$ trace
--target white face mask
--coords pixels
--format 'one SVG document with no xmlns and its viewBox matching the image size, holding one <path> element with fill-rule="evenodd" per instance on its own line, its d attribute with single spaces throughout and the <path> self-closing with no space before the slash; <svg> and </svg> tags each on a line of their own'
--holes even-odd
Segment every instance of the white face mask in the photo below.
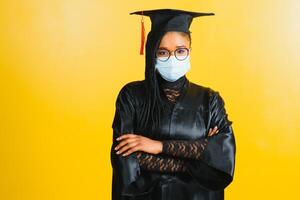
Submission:
<svg viewBox="0 0 300 200">
<path fill-rule="evenodd" d="M 189 71 L 190 67 L 190 57 L 188 54 L 188 57 L 184 60 L 181 61 L 179 60 L 174 56 L 170 56 L 170 58 L 166 61 L 161 61 L 157 59 L 156 58 L 156 62 L 155 69 L 157 69 L 162 77 L 166 80 L 172 82 L 176 81 L 177 80 L 183 76 Z"/>
</svg>

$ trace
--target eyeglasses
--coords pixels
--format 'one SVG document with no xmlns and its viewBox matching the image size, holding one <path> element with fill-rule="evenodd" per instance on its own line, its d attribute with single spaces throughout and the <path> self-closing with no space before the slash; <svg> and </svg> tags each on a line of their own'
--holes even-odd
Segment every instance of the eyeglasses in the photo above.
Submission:
<svg viewBox="0 0 300 200">
<path fill-rule="evenodd" d="M 190 48 L 186 48 L 180 47 L 182 48 L 177 48 L 177 49 L 173 51 L 176 58 L 177 59 L 181 61 L 186 59 L 188 56 L 191 50 L 191 48 L 189 49 Z M 159 60 L 164 62 L 168 60 L 172 53 L 172 52 L 166 49 L 158 49 L 156 52 L 156 58 Z"/>
</svg>

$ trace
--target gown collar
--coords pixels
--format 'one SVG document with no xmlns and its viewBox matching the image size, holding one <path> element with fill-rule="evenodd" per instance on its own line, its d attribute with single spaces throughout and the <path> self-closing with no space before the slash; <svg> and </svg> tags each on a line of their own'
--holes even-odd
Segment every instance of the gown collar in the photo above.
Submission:
<svg viewBox="0 0 300 200">
<path fill-rule="evenodd" d="M 169 102 L 167 98 L 164 93 L 164 89 L 169 89 L 180 90 L 180 94 L 176 102 L 177 103 L 181 102 L 186 94 L 190 83 L 189 79 L 185 75 L 177 80 L 173 82 L 168 81 L 163 78 L 159 73 L 159 72 L 156 71 L 156 75 L 158 82 L 160 93 L 162 94 L 162 98 L 166 101 Z"/>
</svg>

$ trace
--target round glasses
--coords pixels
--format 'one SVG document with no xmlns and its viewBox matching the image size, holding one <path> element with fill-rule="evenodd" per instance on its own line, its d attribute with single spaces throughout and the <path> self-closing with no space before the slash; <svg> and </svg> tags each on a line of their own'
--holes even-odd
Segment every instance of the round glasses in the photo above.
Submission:
<svg viewBox="0 0 300 200">
<path fill-rule="evenodd" d="M 180 47 L 182 48 L 177 48 L 174 52 L 174 54 L 176 58 L 176 59 L 181 61 L 186 59 L 187 58 L 189 54 L 191 49 Z M 159 60 L 164 62 L 168 60 L 172 53 L 172 52 L 166 49 L 158 49 L 156 52 L 156 58 Z"/>
</svg>

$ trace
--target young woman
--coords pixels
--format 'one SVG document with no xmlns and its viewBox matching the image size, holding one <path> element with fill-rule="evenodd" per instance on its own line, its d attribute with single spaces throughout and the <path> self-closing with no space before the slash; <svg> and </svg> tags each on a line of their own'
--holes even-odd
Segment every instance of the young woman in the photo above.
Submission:
<svg viewBox="0 0 300 200">
<path fill-rule="evenodd" d="M 196 84 L 188 80 L 186 73 L 190 70 L 191 44 L 191 35 L 189 29 L 192 19 L 198 16 L 211 15 L 211 13 L 198 13 L 180 10 L 168 9 L 158 9 L 160 10 L 141 11 L 130 14 L 141 14 L 151 17 L 152 27 L 147 39 L 146 52 L 146 65 L 145 80 L 131 82 L 123 86 L 117 97 L 115 115 L 112 126 L 113 130 L 113 144 L 111 150 L 111 162 L 113 167 L 112 194 L 112 200 L 138 199 L 143 200 L 198 200 L 202 199 L 215 200 L 224 199 L 224 190 L 233 180 L 236 149 L 232 126 L 232 121 L 228 120 L 224 102 L 219 93 L 213 89 Z"/>
</svg>

